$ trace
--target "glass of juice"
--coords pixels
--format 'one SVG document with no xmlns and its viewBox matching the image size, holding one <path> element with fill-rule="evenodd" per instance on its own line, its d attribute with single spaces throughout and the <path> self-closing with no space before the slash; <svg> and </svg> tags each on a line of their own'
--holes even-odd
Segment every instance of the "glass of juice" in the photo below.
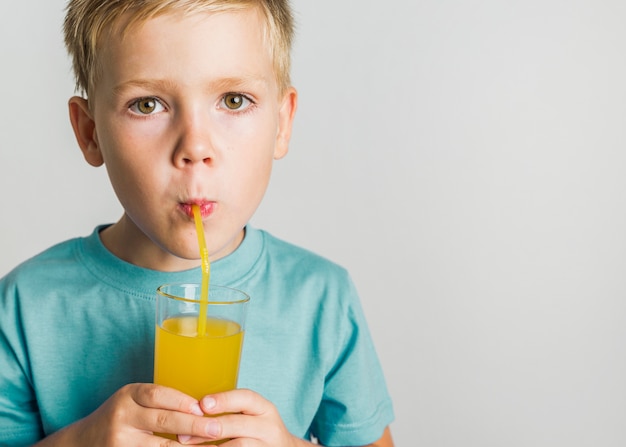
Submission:
<svg viewBox="0 0 626 447">
<path fill-rule="evenodd" d="M 250 299 L 248 295 L 237 289 L 211 285 L 208 292 L 208 300 L 201 300 L 201 284 L 188 283 L 162 285 L 157 289 L 155 350 L 154 363 L 154 383 L 177 389 L 199 400 L 205 395 L 235 389 L 237 384 L 240 357 L 244 336 L 246 309 Z M 173 435 L 161 435 L 174 439 Z"/>
</svg>

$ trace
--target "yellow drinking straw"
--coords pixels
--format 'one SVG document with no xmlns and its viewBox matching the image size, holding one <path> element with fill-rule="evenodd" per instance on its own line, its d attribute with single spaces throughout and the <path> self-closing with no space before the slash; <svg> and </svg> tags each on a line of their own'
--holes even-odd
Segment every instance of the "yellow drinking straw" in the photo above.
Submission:
<svg viewBox="0 0 626 447">
<path fill-rule="evenodd" d="M 204 336 L 206 333 L 207 309 L 208 303 L 208 295 L 210 272 L 210 265 L 208 251 L 206 244 L 200 209 L 199 205 L 196 204 L 192 205 L 192 210 L 196 227 L 199 249 L 200 250 L 202 273 L 200 304 L 200 309 L 198 317 L 197 332 L 198 336 Z"/>
</svg>

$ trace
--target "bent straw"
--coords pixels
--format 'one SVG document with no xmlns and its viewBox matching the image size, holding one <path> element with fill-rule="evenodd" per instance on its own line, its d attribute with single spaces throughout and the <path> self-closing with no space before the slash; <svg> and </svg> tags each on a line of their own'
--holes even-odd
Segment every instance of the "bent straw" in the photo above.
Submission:
<svg viewBox="0 0 626 447">
<path fill-rule="evenodd" d="M 208 251 L 206 244 L 199 205 L 193 204 L 192 209 L 196 228 L 201 260 L 202 276 L 200 300 L 200 308 L 198 317 L 197 332 L 198 337 L 206 335 L 207 310 L 208 304 L 208 295 L 210 272 L 210 265 Z"/>
</svg>

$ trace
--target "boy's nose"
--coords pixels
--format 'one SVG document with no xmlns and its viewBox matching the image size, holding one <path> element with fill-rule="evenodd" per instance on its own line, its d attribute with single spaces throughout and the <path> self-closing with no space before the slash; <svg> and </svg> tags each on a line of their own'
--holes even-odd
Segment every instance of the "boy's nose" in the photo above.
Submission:
<svg viewBox="0 0 626 447">
<path fill-rule="evenodd" d="M 195 116 L 180 121 L 180 130 L 174 153 L 174 164 L 178 167 L 185 167 L 191 164 L 198 163 L 212 164 L 214 162 L 215 154 L 208 120 Z"/>
</svg>

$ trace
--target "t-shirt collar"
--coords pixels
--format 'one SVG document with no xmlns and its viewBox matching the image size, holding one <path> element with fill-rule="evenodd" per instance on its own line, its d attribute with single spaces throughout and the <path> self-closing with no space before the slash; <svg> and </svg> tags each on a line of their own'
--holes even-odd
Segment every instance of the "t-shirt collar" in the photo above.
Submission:
<svg viewBox="0 0 626 447">
<path fill-rule="evenodd" d="M 102 243 L 98 233 L 109 225 L 102 225 L 95 228 L 91 235 L 83 239 L 82 248 L 82 260 L 91 272 L 105 282 L 131 293 L 154 294 L 157 287 L 165 283 L 186 282 L 201 282 L 201 268 L 197 268 L 176 272 L 163 272 L 140 267 L 122 260 L 109 251 Z M 234 252 L 223 258 L 211 263 L 211 284 L 234 287 L 241 283 L 252 269 L 261 255 L 263 247 L 263 233 L 256 229 L 246 226 L 244 239 Z"/>
</svg>

